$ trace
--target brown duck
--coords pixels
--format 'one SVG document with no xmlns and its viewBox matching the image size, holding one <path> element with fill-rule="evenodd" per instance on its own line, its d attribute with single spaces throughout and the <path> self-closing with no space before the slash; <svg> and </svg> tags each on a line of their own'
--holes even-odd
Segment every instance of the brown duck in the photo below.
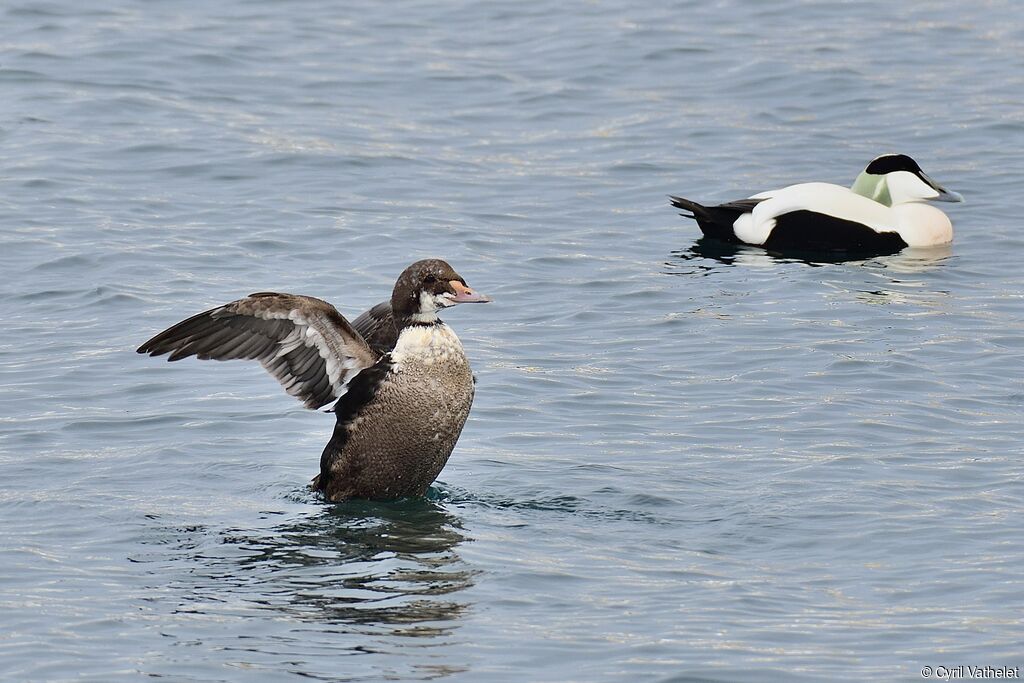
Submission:
<svg viewBox="0 0 1024 683">
<path fill-rule="evenodd" d="M 474 396 L 474 379 L 459 338 L 437 315 L 438 310 L 461 303 L 486 303 L 490 299 L 468 288 L 465 281 L 444 260 L 432 259 L 412 263 L 397 279 L 390 301 L 380 303 L 350 323 L 330 304 L 314 297 L 268 292 L 257 293 L 193 316 L 156 335 L 137 350 L 155 356 L 170 353 L 169 362 L 188 357 L 219 360 L 255 359 L 308 408 L 316 409 L 334 402 L 336 428 L 322 455 L 320 472 L 311 485 L 332 502 L 353 498 L 388 499 L 422 495 L 444 467 L 466 422 Z"/>
</svg>

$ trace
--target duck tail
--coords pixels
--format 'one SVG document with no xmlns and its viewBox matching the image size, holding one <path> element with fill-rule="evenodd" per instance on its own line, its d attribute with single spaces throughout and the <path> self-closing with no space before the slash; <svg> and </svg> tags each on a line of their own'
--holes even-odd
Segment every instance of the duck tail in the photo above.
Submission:
<svg viewBox="0 0 1024 683">
<path fill-rule="evenodd" d="M 751 212 L 762 199 L 744 199 L 715 206 L 707 207 L 687 199 L 670 195 L 671 205 L 690 214 L 680 214 L 688 218 L 694 219 L 705 236 L 733 243 L 742 243 L 734 231 L 734 223 L 741 215 Z"/>
<path fill-rule="evenodd" d="M 684 217 L 694 219 L 700 222 L 702 219 L 706 221 L 711 220 L 711 215 L 707 208 L 700 204 L 684 198 L 670 195 L 670 201 L 673 206 L 678 209 L 689 212 L 689 214 L 680 214 Z"/>
<path fill-rule="evenodd" d="M 718 207 L 707 207 L 693 201 L 680 197 L 670 195 L 671 205 L 678 209 L 689 212 L 679 214 L 687 218 L 694 219 L 705 236 L 733 243 L 738 241 L 732 229 L 732 222 L 736 216 L 730 217 L 730 213 L 724 212 Z"/>
</svg>

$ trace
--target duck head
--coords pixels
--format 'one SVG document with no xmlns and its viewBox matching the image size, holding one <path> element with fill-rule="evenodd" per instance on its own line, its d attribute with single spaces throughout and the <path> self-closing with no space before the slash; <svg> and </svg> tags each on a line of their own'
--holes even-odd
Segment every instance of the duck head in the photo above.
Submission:
<svg viewBox="0 0 1024 683">
<path fill-rule="evenodd" d="M 933 201 L 960 202 L 964 200 L 960 194 L 947 190 L 930 178 L 911 157 L 901 154 L 887 154 L 874 158 L 858 176 L 850 190 L 888 206 L 902 203 L 928 200 Z"/>
<path fill-rule="evenodd" d="M 426 259 L 414 263 L 404 270 L 396 282 L 391 299 L 392 310 L 396 320 L 408 323 L 431 323 L 437 320 L 437 311 L 462 303 L 485 303 L 491 301 L 488 297 L 470 289 L 463 278 L 445 261 L 438 259 Z"/>
</svg>

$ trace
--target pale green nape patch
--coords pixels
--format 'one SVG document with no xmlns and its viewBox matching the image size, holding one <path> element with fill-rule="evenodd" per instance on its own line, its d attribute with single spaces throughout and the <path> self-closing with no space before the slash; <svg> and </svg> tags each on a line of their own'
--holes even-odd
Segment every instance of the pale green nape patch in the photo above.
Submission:
<svg viewBox="0 0 1024 683">
<path fill-rule="evenodd" d="M 884 176 L 867 173 L 866 171 L 860 173 L 851 187 L 851 191 L 862 196 L 867 197 L 887 206 L 892 206 L 892 201 L 887 182 Z"/>
</svg>

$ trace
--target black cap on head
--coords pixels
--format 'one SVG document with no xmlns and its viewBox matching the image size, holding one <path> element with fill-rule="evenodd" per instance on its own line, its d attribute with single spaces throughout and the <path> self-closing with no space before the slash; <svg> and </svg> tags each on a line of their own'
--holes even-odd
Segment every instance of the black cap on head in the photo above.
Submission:
<svg viewBox="0 0 1024 683">
<path fill-rule="evenodd" d="M 864 171 L 874 175 L 883 175 L 898 171 L 907 171 L 919 175 L 922 171 L 919 165 L 910 157 L 903 154 L 887 154 L 878 157 L 871 161 Z"/>
</svg>

